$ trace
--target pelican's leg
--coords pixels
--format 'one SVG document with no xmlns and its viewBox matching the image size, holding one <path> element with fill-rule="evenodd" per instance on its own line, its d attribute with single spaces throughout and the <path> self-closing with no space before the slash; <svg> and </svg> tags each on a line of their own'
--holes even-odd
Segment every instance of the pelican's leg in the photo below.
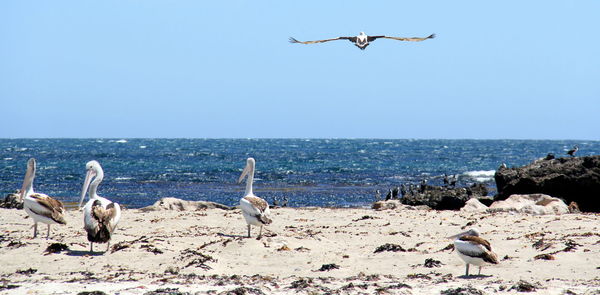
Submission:
<svg viewBox="0 0 600 295">
<path fill-rule="evenodd" d="M 469 276 L 469 265 L 467 262 L 466 267 L 466 275 L 464 276 Z"/>
<path fill-rule="evenodd" d="M 110 241 L 108 241 L 107 244 L 107 248 L 105 252 L 108 252 L 110 248 Z"/>
<path fill-rule="evenodd" d="M 258 239 L 260 239 L 262 235 L 262 231 L 263 227 L 262 224 L 260 227 L 259 234 L 257 238 Z"/>
<path fill-rule="evenodd" d="M 47 236 L 46 239 L 48 240 L 49 239 L 50 229 L 50 224 L 48 224 Z"/>
<path fill-rule="evenodd" d="M 93 242 L 90 242 L 90 253 L 93 253 Z"/>
<path fill-rule="evenodd" d="M 478 275 L 481 275 L 481 272 L 482 266 L 479 266 L 479 270 Z"/>
<path fill-rule="evenodd" d="M 249 225 L 247 226 L 248 230 L 248 238 L 252 237 L 251 236 L 251 225 Z"/>
<path fill-rule="evenodd" d="M 34 233 L 33 238 L 36 238 L 37 236 L 37 222 L 34 222 Z"/>
</svg>

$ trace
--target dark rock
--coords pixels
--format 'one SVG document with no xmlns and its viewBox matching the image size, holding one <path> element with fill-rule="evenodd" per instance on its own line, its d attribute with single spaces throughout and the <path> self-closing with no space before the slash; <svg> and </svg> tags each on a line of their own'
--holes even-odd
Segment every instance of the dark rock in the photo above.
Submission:
<svg viewBox="0 0 600 295">
<path fill-rule="evenodd" d="M 584 212 L 600 212 L 600 198 L 596 197 L 600 194 L 600 155 L 594 156 L 564 158 L 560 158 L 548 160 L 539 160 L 522 167 L 508 168 L 498 169 L 495 174 L 495 179 L 498 192 L 494 200 L 503 200 L 514 194 L 531 194 L 540 193 L 563 199 L 566 203 L 575 202 L 579 205 L 579 209 Z"/>
<path fill-rule="evenodd" d="M 77 293 L 77 295 L 108 295 L 108 294 L 102 291 L 85 291 Z"/>
<path fill-rule="evenodd" d="M 423 190 L 418 192 L 408 193 L 401 199 L 401 202 L 406 205 L 416 206 L 421 205 L 426 205 L 435 210 L 458 210 L 463 207 L 467 201 L 473 197 L 479 198 L 486 196 L 488 192 L 486 186 L 482 184 L 475 184 L 470 187 L 465 187 L 453 188 L 441 186 L 435 186 L 425 185 Z"/>
<path fill-rule="evenodd" d="M 23 209 L 23 201 L 18 200 L 20 199 L 19 191 L 14 192 L 16 193 L 10 193 L 3 199 L 5 200 L 0 200 L 0 208 L 13 209 Z"/>
</svg>

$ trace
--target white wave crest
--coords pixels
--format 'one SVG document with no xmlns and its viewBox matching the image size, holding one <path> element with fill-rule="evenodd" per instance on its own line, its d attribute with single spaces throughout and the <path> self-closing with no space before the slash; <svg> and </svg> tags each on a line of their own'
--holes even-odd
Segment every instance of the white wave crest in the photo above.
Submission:
<svg viewBox="0 0 600 295">
<path fill-rule="evenodd" d="M 496 171 L 494 170 L 481 170 L 477 171 L 470 171 L 463 173 L 464 176 L 469 178 L 477 182 L 487 182 L 493 180 Z"/>
</svg>

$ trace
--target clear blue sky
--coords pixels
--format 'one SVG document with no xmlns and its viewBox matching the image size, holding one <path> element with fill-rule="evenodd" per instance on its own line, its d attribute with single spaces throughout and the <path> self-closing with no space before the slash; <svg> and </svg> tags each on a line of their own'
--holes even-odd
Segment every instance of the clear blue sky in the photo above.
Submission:
<svg viewBox="0 0 600 295">
<path fill-rule="evenodd" d="M 262 137 L 409 138 L 600 139 L 600 1 L 330 1 L 36 1 L 8 0 L 0 3 L 0 137 L 186 137 L 233 138 Z M 371 35 L 422 36 L 437 33 L 436 39 L 419 42 L 402 42 L 384 39 L 376 40 L 363 52 L 346 40 L 310 45 L 288 44 L 288 37 L 306 40 L 357 35 L 361 30 Z"/>
</svg>

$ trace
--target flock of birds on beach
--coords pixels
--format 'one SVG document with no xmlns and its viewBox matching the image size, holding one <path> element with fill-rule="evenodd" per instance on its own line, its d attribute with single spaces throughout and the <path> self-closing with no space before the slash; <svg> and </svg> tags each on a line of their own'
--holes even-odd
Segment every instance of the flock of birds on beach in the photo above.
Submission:
<svg viewBox="0 0 600 295">
<path fill-rule="evenodd" d="M 98 188 L 104 177 L 103 169 L 98 161 L 92 160 L 86 164 L 86 174 L 82 189 L 79 210 L 83 208 L 84 226 L 90 246 L 90 253 L 94 252 L 93 243 L 107 243 L 106 254 L 110 247 L 110 240 L 121 218 L 121 206 L 97 194 Z M 26 213 L 32 218 L 34 231 L 33 238 L 37 238 L 37 226 L 40 222 L 48 225 L 46 240 L 50 235 L 50 226 L 56 224 L 66 224 L 64 216 L 66 212 L 63 203 L 45 194 L 33 192 L 33 184 L 36 168 L 36 160 L 32 158 L 27 161 L 27 169 L 20 195 Z M 251 238 L 251 226 L 259 226 L 258 240 L 261 238 L 263 226 L 272 224 L 268 202 L 253 194 L 253 184 L 256 161 L 252 158 L 248 158 L 245 166 L 239 178 L 238 183 L 246 180 L 246 187 L 244 195 L 240 200 L 240 208 L 247 225 L 247 237 Z M 481 274 L 481 267 L 487 263 L 498 264 L 498 257 L 492 250 L 490 243 L 479 236 L 477 229 L 471 229 L 448 238 L 454 239 L 454 245 L 460 258 L 466 262 L 466 275 L 468 276 L 470 264 L 478 266 Z M 88 202 L 82 207 L 86 195 L 90 196 Z"/>
</svg>

